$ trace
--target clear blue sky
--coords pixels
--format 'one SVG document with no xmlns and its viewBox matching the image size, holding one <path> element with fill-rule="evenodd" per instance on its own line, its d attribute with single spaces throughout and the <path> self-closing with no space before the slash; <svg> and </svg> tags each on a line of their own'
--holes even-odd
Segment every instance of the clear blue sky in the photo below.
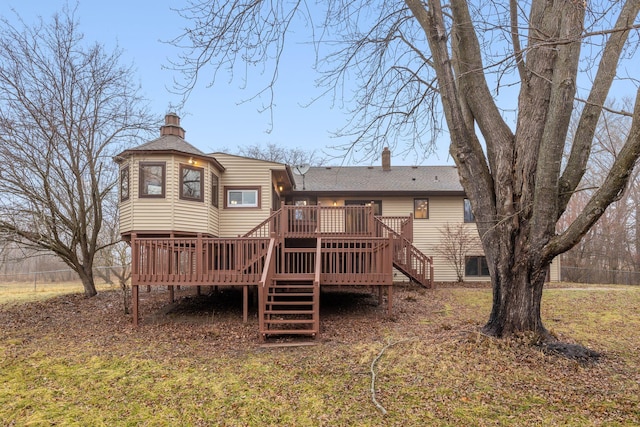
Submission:
<svg viewBox="0 0 640 427">
<path fill-rule="evenodd" d="M 285 64 L 280 70 L 280 79 L 277 87 L 272 132 L 267 134 L 271 119 L 269 113 L 258 113 L 263 103 L 257 100 L 241 104 L 259 90 L 259 74 L 250 80 L 247 89 L 242 89 L 240 79 L 232 82 L 222 75 L 213 87 L 207 87 L 208 80 L 203 78 L 180 113 L 188 141 L 205 152 L 227 149 L 233 153 L 238 145 L 277 143 L 286 147 L 320 151 L 347 141 L 332 139 L 331 132 L 342 126 L 347 118 L 344 111 L 330 105 L 330 98 L 305 108 L 301 107 L 320 93 L 314 86 L 313 56 L 307 47 L 299 45 L 292 45 Z M 153 112 L 161 119 L 171 106 L 181 101 L 178 95 L 171 94 L 169 90 L 176 74 L 161 67 L 179 52 L 172 46 L 162 42 L 179 35 L 185 23 L 170 7 L 179 7 L 181 2 L 173 0 L 112 0 L 107 2 L 91 0 L 80 0 L 77 14 L 86 42 L 100 42 L 110 51 L 117 45 L 122 49 L 125 64 L 134 64 L 144 94 L 149 100 Z M 62 9 L 66 0 L 1 0 L 0 15 L 14 20 L 14 15 L 11 9 L 15 9 L 29 25 L 40 15 L 48 22 L 53 13 Z M 446 144 L 442 144 L 439 154 L 421 162 L 414 158 L 393 157 L 392 164 L 454 164 L 448 157 Z M 379 164 L 379 157 L 372 162 Z M 333 155 L 340 154 L 332 150 Z"/>
</svg>

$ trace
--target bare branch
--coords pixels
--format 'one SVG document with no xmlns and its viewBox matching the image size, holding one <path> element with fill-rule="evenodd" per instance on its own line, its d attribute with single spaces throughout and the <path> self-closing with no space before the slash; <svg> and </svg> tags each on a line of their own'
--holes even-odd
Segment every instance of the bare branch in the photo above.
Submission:
<svg viewBox="0 0 640 427">
<path fill-rule="evenodd" d="M 92 269 L 95 255 L 104 245 L 100 240 L 105 205 L 110 203 L 109 196 L 116 181 L 116 169 L 111 157 L 121 145 L 132 143 L 137 134 L 152 123 L 133 82 L 132 68 L 120 66 L 120 50 L 108 53 L 99 45 L 86 44 L 79 32 L 73 11 L 65 9 L 48 23 L 41 21 L 33 27 L 17 28 L 4 18 L 0 36 L 0 158 L 0 231 L 6 239 L 24 246 L 52 252 L 78 273 L 89 296 L 95 294 Z"/>
</svg>

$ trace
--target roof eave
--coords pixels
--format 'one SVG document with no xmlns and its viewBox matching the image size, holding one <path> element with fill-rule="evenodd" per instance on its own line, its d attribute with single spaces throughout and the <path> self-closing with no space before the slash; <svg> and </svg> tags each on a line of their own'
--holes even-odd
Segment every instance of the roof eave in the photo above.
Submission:
<svg viewBox="0 0 640 427">
<path fill-rule="evenodd" d="M 205 155 L 200 155 L 179 150 L 141 150 L 129 149 L 124 151 L 118 155 L 114 156 L 114 161 L 117 163 L 122 163 L 126 157 L 136 154 L 148 155 L 150 154 L 154 155 L 161 154 L 176 154 L 191 157 L 203 161 L 209 162 L 213 164 L 220 172 L 224 172 L 226 170 L 224 166 L 218 161 L 214 157 Z"/>
</svg>

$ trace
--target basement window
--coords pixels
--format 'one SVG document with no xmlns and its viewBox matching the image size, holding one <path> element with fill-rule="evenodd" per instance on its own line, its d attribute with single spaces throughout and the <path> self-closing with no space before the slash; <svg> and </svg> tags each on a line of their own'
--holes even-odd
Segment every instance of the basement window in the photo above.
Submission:
<svg viewBox="0 0 640 427">
<path fill-rule="evenodd" d="M 489 271 L 487 263 L 485 256 L 466 256 L 465 259 L 465 276 L 470 277 L 485 277 L 489 276 Z"/>
</svg>

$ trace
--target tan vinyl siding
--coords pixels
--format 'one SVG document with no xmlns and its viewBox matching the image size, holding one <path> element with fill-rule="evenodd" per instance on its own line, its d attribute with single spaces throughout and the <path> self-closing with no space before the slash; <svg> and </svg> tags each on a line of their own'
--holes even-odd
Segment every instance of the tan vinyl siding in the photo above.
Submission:
<svg viewBox="0 0 640 427">
<path fill-rule="evenodd" d="M 172 209 L 173 211 L 171 229 L 175 230 L 199 233 L 204 233 L 208 232 L 208 213 L 210 206 L 210 172 L 208 165 L 199 163 L 194 166 L 199 168 L 203 168 L 204 190 L 204 198 L 203 202 L 180 199 L 180 165 L 187 165 L 189 158 L 180 156 L 173 156 L 173 163 L 171 167 L 173 179 L 167 183 L 167 188 L 172 187 L 173 198 L 172 199 L 173 205 Z"/>
<path fill-rule="evenodd" d="M 131 196 L 133 200 L 133 213 L 132 230 L 139 231 L 151 230 L 155 231 L 164 230 L 172 230 L 173 220 L 173 205 L 172 200 L 175 195 L 174 186 L 170 185 L 174 177 L 173 169 L 171 166 L 173 156 L 165 155 L 132 156 L 131 183 L 132 185 Z M 165 198 L 139 198 L 139 166 L 140 162 L 166 162 L 165 173 Z"/>
<path fill-rule="evenodd" d="M 128 200 L 120 203 L 119 208 L 119 230 L 121 234 L 122 234 L 132 231 L 132 223 L 133 219 L 132 214 L 132 200 L 131 195 Z"/>
<path fill-rule="evenodd" d="M 424 252 L 427 255 L 433 257 L 434 269 L 434 279 L 437 281 L 455 281 L 457 277 L 455 270 L 436 250 L 442 239 L 442 230 L 447 223 L 452 224 L 458 224 L 463 222 L 463 198 L 459 196 L 429 196 L 429 219 L 414 219 L 414 245 Z M 411 211 L 413 211 L 413 198 L 411 198 Z"/>
<path fill-rule="evenodd" d="M 189 156 L 165 155 L 156 155 L 132 156 L 130 161 L 131 165 L 130 175 L 131 185 L 131 192 L 128 204 L 121 204 L 121 233 L 134 231 L 138 232 L 143 231 L 165 232 L 178 231 L 215 234 L 213 228 L 217 228 L 217 214 L 211 204 L 211 185 L 210 174 L 214 167 L 207 162 L 199 163 L 195 165 L 204 169 L 204 202 L 183 200 L 179 198 L 180 172 L 180 164 L 188 164 Z M 165 162 L 165 198 L 139 198 L 139 166 L 141 162 Z"/>
<path fill-rule="evenodd" d="M 205 197 L 205 202 L 208 207 L 208 227 L 209 233 L 215 236 L 220 236 L 219 226 L 220 210 L 223 205 L 222 192 L 220 184 L 222 180 L 219 173 L 216 171 L 210 170 L 207 174 L 205 186 L 205 191 L 209 198 Z M 218 176 L 218 207 L 213 207 L 211 199 L 211 185 L 212 187 L 211 178 L 211 171 Z"/>
<path fill-rule="evenodd" d="M 234 237 L 245 234 L 271 215 L 272 197 L 272 169 L 285 169 L 284 165 L 276 163 L 217 153 L 214 155 L 226 169 L 220 180 L 220 211 L 219 224 L 221 237 Z M 260 187 L 260 208 L 224 208 L 227 195 L 225 189 L 229 187 L 252 189 L 256 187 Z"/>
</svg>

